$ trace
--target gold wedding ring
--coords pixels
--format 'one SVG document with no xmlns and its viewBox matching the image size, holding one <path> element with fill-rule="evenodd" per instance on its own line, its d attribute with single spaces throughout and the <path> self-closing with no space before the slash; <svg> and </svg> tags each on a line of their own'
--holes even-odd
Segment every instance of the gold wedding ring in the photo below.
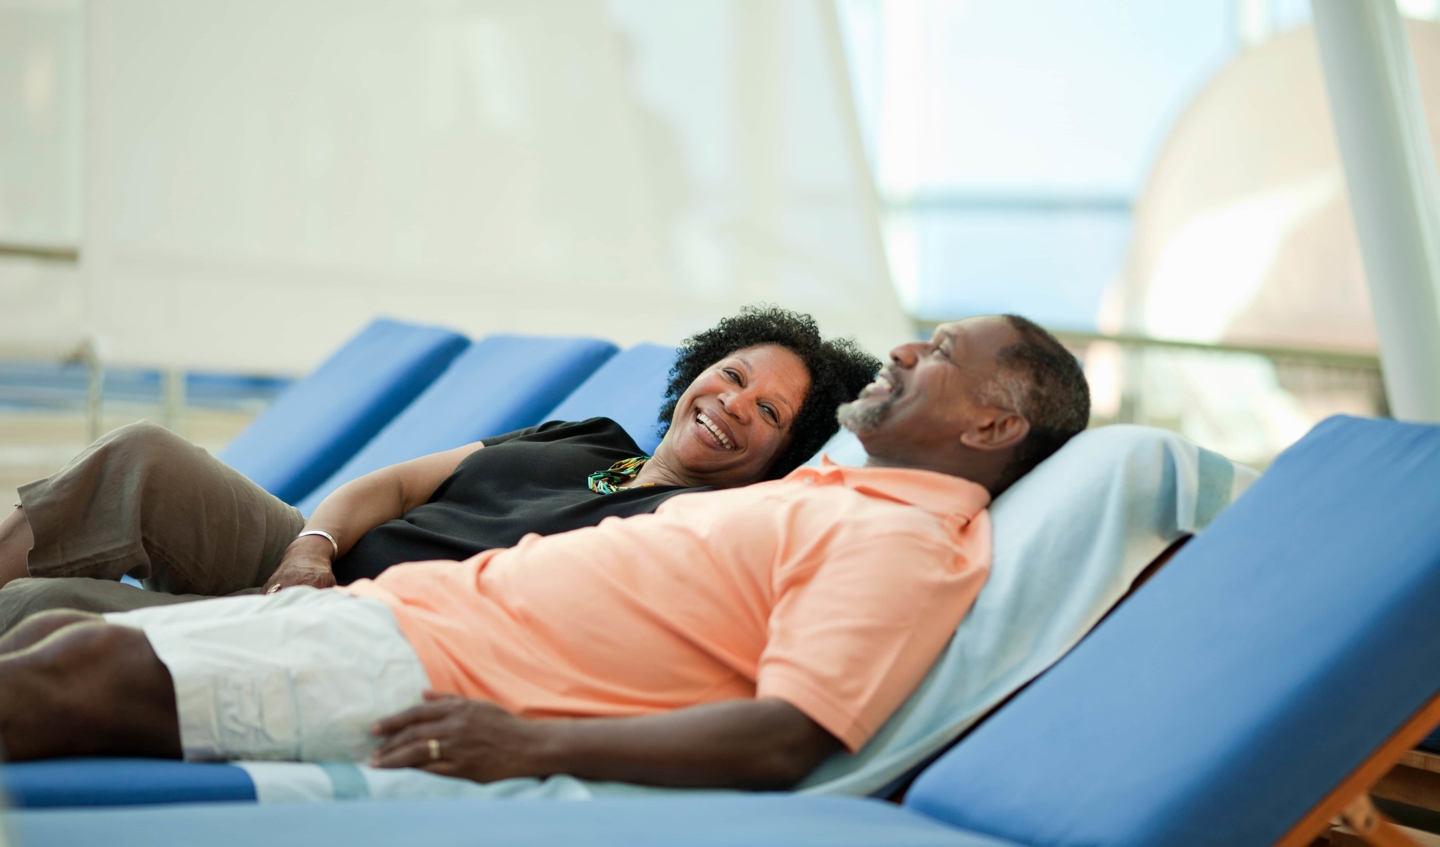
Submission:
<svg viewBox="0 0 1440 847">
<path fill-rule="evenodd" d="M 433 761 L 437 761 L 441 758 L 440 753 L 440 742 L 436 739 L 432 738 L 427 741 L 430 759 Z"/>
</svg>

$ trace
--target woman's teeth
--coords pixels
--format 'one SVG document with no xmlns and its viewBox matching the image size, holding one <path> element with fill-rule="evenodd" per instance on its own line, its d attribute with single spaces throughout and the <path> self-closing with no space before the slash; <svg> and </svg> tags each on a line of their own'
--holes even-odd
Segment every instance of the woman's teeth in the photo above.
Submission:
<svg viewBox="0 0 1440 847">
<path fill-rule="evenodd" d="M 732 441 L 702 412 L 697 412 L 697 421 L 708 430 L 715 438 L 719 442 L 728 450 L 733 450 L 735 447 Z"/>
</svg>

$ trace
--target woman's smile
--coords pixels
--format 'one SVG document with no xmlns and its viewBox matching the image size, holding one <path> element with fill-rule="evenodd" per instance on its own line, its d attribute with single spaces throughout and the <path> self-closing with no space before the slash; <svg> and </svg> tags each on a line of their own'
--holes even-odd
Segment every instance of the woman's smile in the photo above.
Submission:
<svg viewBox="0 0 1440 847">
<path fill-rule="evenodd" d="M 706 442 L 714 448 L 730 451 L 737 449 L 733 438 L 728 434 L 727 429 L 724 425 L 708 416 L 704 411 L 697 410 L 696 417 L 696 425 L 701 437 L 702 442 Z"/>
</svg>

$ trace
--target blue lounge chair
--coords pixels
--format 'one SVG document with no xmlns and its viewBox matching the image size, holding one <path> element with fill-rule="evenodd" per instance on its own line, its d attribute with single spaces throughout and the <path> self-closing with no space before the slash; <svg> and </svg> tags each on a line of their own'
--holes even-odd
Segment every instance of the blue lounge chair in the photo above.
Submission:
<svg viewBox="0 0 1440 847">
<path fill-rule="evenodd" d="M 991 578 L 947 649 L 911 697 L 858 756 L 834 756 L 800 786 L 802 791 L 858 795 L 880 793 L 933 756 L 1006 696 L 1062 656 L 1112 607 L 1148 563 L 1182 536 L 1203 528 L 1254 475 L 1173 435 L 1142 427 L 1112 426 L 1085 433 L 1002 496 L 990 510 L 996 539 Z M 239 763 L 227 773 L 216 765 L 198 766 L 189 780 L 183 763 L 124 759 L 22 764 L 4 771 L 13 798 L 23 806 L 125 804 L 157 798 L 176 803 L 235 798 L 235 780 L 254 779 L 242 798 L 266 802 L 325 799 L 476 796 L 477 786 L 429 783 L 415 772 L 371 772 L 343 764 Z M 503 793 L 582 795 L 609 787 L 523 785 L 511 780 Z M 826 447 L 833 454 L 849 452 L 837 447 L 843 434 Z M 644 399 L 646 421 L 656 400 Z"/>
<path fill-rule="evenodd" d="M 1440 501 L 1440 427 L 1331 418 L 1280 457 L 1249 491 L 1060 663 L 922 775 L 908 795 L 907 806 L 961 828 L 1034 845 L 1105 844 L 1309 844 L 1347 804 L 1355 803 L 1438 719 L 1434 669 L 1440 660 Z"/>
<path fill-rule="evenodd" d="M 653 452 L 660 440 L 657 434 L 658 415 L 677 350 L 673 347 L 643 343 L 630 348 L 610 359 L 546 416 L 544 420 L 583 420 L 594 417 L 609 417 L 621 425 L 647 455 Z"/>
<path fill-rule="evenodd" d="M 207 847 L 254 845 L 285 847 L 401 845 L 408 847 L 558 847 L 838 847 L 1016 847 L 1014 843 L 967 833 L 888 803 L 870 799 L 763 795 L 597 801 L 512 800 L 508 801 L 413 801 L 255 806 L 232 804 L 154 808 L 65 810 L 35 810 L 14 814 L 11 828 L 22 847 L 55 847 L 94 843 L 114 847 L 203 844 Z"/>
<path fill-rule="evenodd" d="M 345 842 L 360 847 L 398 839 L 410 844 L 523 844 L 992 845 L 1310 844 L 1338 813 L 1360 827 L 1385 826 L 1364 801 L 1366 789 L 1440 720 L 1433 670 L 1440 655 L 1440 520 L 1440 427 L 1332 418 L 1285 453 L 1255 485 L 1059 663 L 919 775 L 901 808 L 859 798 L 719 796 L 587 801 L 446 801 L 333 804 L 321 807 L 214 805 L 127 810 L 25 811 L 13 815 L 14 830 L 31 847 L 103 838 L 113 844 Z"/>
<path fill-rule="evenodd" d="M 452 362 L 445 372 L 359 451 L 297 504 L 307 517 L 322 499 L 345 482 L 386 466 L 542 422 L 546 414 L 619 350 L 609 342 L 586 338 L 555 338 L 496 335 L 475 343 Z"/>
<path fill-rule="evenodd" d="M 307 377 L 292 385 L 221 453 L 218 457 L 281 499 L 293 505 L 331 475 L 427 387 L 470 343 L 463 335 L 441 328 L 410 325 L 382 318 L 370 324 Z"/>
<path fill-rule="evenodd" d="M 36 808 L 145 805 L 162 803 L 255 801 L 255 786 L 244 770 L 225 763 L 196 763 L 158 759 L 59 759 L 26 763 L 0 771 L 5 800 L 17 806 Z"/>
</svg>

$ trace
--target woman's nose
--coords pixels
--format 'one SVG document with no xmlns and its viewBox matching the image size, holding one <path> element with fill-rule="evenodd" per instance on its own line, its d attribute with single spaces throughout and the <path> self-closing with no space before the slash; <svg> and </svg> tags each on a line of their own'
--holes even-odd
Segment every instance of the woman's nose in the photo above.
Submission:
<svg viewBox="0 0 1440 847">
<path fill-rule="evenodd" d="M 747 421 L 750 411 L 755 406 L 754 388 L 747 386 L 743 388 L 735 387 L 721 393 L 718 398 L 724 411 L 741 422 Z"/>
</svg>

